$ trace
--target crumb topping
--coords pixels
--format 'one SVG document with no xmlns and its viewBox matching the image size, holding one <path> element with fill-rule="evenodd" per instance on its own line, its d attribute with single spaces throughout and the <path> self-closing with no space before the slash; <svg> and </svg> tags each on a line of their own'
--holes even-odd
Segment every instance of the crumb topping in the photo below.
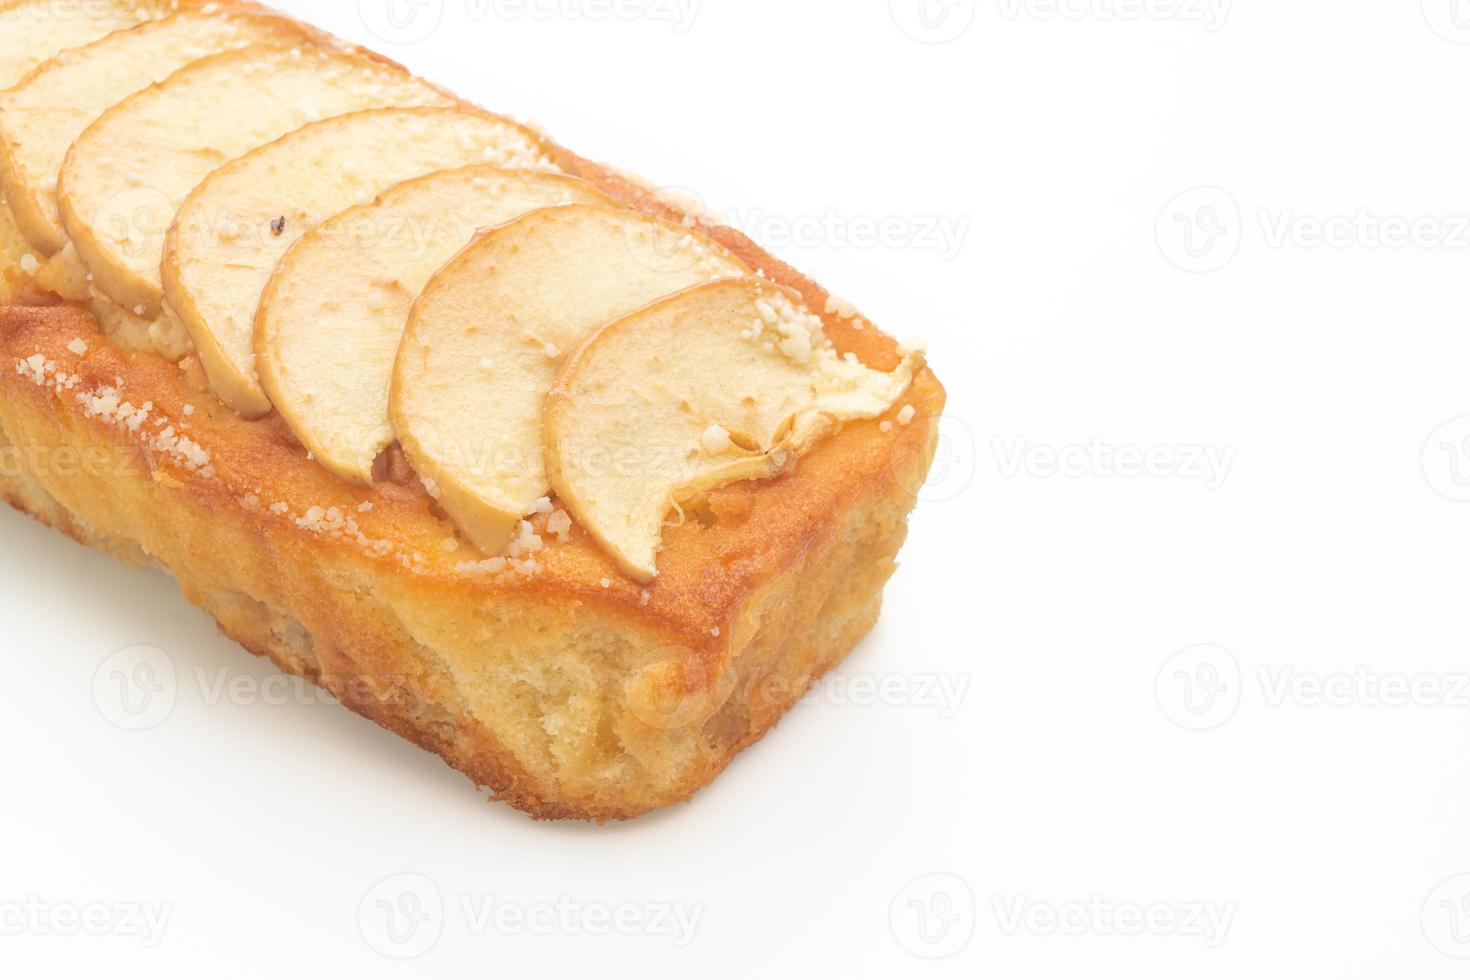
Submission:
<svg viewBox="0 0 1470 980">
<path fill-rule="evenodd" d="M 779 352 L 798 365 L 809 365 L 820 351 L 830 350 L 830 342 L 825 335 L 821 318 L 792 302 L 783 292 L 772 291 L 766 298 L 756 300 L 756 310 L 759 316 L 742 335 L 744 339 L 758 343 L 768 353 Z"/>
<path fill-rule="evenodd" d="M 152 440 L 151 446 L 155 451 L 173 456 L 185 465 L 187 469 L 212 476 L 209 454 L 198 443 L 184 435 L 175 432 L 172 426 L 168 426 Z"/>
<path fill-rule="evenodd" d="M 122 397 L 120 378 L 116 385 L 104 385 L 93 391 L 76 392 L 74 396 L 85 417 L 102 421 L 132 433 L 139 433 L 154 411 L 155 405 L 149 400 L 137 406 Z M 190 471 L 208 477 L 214 476 L 210 455 L 197 442 L 176 430 L 166 417 L 153 418 L 154 428 L 161 430 L 146 436 L 144 447 L 157 454 L 170 457 Z M 60 396 L 77 387 L 81 379 L 77 376 L 60 370 L 55 362 L 38 353 L 15 362 L 16 373 L 40 387 L 48 387 Z M 77 338 L 68 348 L 75 352 L 78 344 L 85 350 L 85 344 Z"/>
<path fill-rule="evenodd" d="M 456 574 L 473 576 L 480 575 L 498 575 L 506 571 L 508 564 L 507 559 L 499 557 L 479 561 L 461 562 L 454 567 Z"/>
<path fill-rule="evenodd" d="M 273 515 L 290 519 L 297 527 L 325 537 L 352 542 L 374 557 L 381 558 L 395 557 L 401 567 L 411 572 L 421 573 L 427 570 L 423 554 L 418 553 L 407 554 L 398 553 L 393 541 L 369 537 L 361 528 L 354 517 L 345 513 L 338 507 L 324 508 L 320 506 L 311 506 L 300 517 L 290 518 L 291 507 L 284 501 L 273 503 L 269 509 Z"/>
<path fill-rule="evenodd" d="M 562 510 L 557 510 L 549 516 L 546 526 L 547 531 L 555 535 L 560 543 L 564 544 L 570 541 L 571 537 L 572 520 L 569 514 Z"/>
<path fill-rule="evenodd" d="M 127 401 L 123 400 L 118 389 L 110 386 L 105 386 L 92 393 L 79 393 L 76 398 L 87 418 L 100 418 L 108 424 L 126 428 L 130 431 L 137 432 L 147 420 L 153 406 L 151 402 L 146 402 L 137 408 Z"/>
<path fill-rule="evenodd" d="M 520 521 L 517 530 L 517 535 L 504 554 L 479 561 L 464 562 L 455 566 L 456 573 L 471 575 L 510 575 L 529 577 L 539 574 L 543 567 L 536 557 L 546 546 L 544 540 L 529 521 Z"/>
<path fill-rule="evenodd" d="M 860 314 L 856 306 L 847 300 L 834 295 L 829 295 L 825 304 L 824 312 L 830 315 L 835 315 L 842 319 L 849 320 L 859 319 Z"/>
<path fill-rule="evenodd" d="M 16 360 L 15 365 L 17 374 L 40 387 L 52 386 L 59 393 L 75 386 L 77 379 L 73 376 L 58 372 L 56 362 L 47 360 L 44 356 L 38 353 L 27 358 Z"/>
<path fill-rule="evenodd" d="M 701 447 L 706 455 L 714 457 L 730 452 L 734 447 L 729 431 L 719 425 L 712 425 L 701 435 Z"/>
<path fill-rule="evenodd" d="M 104 385 L 94 391 L 76 393 L 75 400 L 81 407 L 84 416 L 90 419 L 100 419 L 107 424 L 138 434 L 150 419 L 155 407 L 150 400 L 136 406 L 122 397 L 120 384 Z M 173 427 L 165 416 L 153 418 L 154 429 L 160 430 L 147 435 L 143 443 L 148 450 L 158 455 L 169 457 L 189 471 L 208 477 L 215 476 L 209 453 L 197 442 Z M 56 364 L 36 355 L 18 364 L 21 373 L 40 385 L 50 384 L 58 394 L 76 387 L 80 378 L 56 370 Z"/>
<path fill-rule="evenodd" d="M 685 215 L 686 226 L 691 226 L 696 223 L 696 219 L 709 218 L 708 212 L 702 200 L 693 192 L 685 188 L 669 187 L 649 188 L 656 201 Z M 623 173 L 624 177 L 636 184 L 647 187 L 642 180 L 630 174 Z"/>
</svg>

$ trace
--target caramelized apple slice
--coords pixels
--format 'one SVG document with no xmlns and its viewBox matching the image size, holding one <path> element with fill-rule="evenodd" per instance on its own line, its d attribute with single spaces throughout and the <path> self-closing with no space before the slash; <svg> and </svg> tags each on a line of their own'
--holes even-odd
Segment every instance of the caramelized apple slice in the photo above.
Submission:
<svg viewBox="0 0 1470 980">
<path fill-rule="evenodd" d="M 307 233 L 285 254 L 265 293 L 256 319 L 255 348 L 260 379 L 271 402 L 321 464 L 346 479 L 370 484 L 374 462 L 394 438 L 387 405 L 394 363 L 412 304 L 434 272 L 469 243 L 477 231 L 497 226 L 532 210 L 559 205 L 611 203 L 591 183 L 553 173 L 474 166 L 432 174 L 395 186 L 373 203 L 352 208 Z"/>
<path fill-rule="evenodd" d="M 104 113 L 73 143 L 60 172 L 58 198 L 65 231 L 102 291 L 122 308 L 151 319 L 159 314 L 162 289 L 160 270 L 165 235 L 181 202 L 217 167 L 316 120 L 370 107 L 453 105 L 455 100 L 397 66 L 364 52 L 266 43 L 197 60 L 157 85 L 134 94 Z"/>
<path fill-rule="evenodd" d="M 64 238 L 56 192 L 59 173 L 70 145 L 111 106 L 203 57 L 263 42 L 306 43 L 313 34 L 287 18 L 228 8 L 213 14 L 190 12 L 116 32 L 82 47 L 62 52 L 33 71 L 23 82 L 0 94 L 0 186 L 30 247 L 48 257 L 63 248 Z"/>
<path fill-rule="evenodd" d="M 395 430 L 410 462 L 469 538 L 486 553 L 497 556 L 511 540 L 519 524 L 550 491 L 542 444 L 544 402 L 565 356 L 601 325 L 671 293 L 708 280 L 749 274 L 748 268 L 728 250 L 688 229 L 635 212 L 606 207 L 571 206 L 535 212 L 492 231 L 465 250 L 431 280 L 411 314 L 395 370 L 391 409 Z"/>
<path fill-rule="evenodd" d="M 664 522 L 678 505 L 733 482 L 773 477 L 787 471 L 813 445 L 841 423 L 878 417 L 889 411 L 909 388 L 923 358 L 911 353 L 891 374 L 872 370 L 851 357 L 839 356 L 824 334 L 821 320 L 803 307 L 798 296 L 762 279 L 743 279 L 695 287 L 607 325 L 570 357 L 547 400 L 545 420 L 547 462 L 553 487 L 569 510 L 630 576 L 646 584 L 655 578 Z"/>
<path fill-rule="evenodd" d="M 162 272 L 167 302 L 191 335 L 215 394 L 240 414 L 255 419 L 272 409 L 255 369 L 254 329 L 261 298 L 282 256 L 301 235 L 353 205 L 370 201 L 390 186 L 419 175 L 478 162 L 517 167 L 550 166 L 542 137 L 521 125 L 484 112 L 457 109 L 372 109 L 319 121 L 256 150 L 216 171 L 188 197 L 168 235 Z M 337 295 L 333 276 L 316 284 L 326 297 Z M 341 354 L 345 360 L 357 356 L 350 348 Z"/>
</svg>

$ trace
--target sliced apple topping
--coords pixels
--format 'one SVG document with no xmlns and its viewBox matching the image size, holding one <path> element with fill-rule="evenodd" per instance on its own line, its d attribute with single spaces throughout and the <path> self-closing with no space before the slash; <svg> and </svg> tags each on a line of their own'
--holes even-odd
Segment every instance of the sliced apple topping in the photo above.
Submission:
<svg viewBox="0 0 1470 980">
<path fill-rule="evenodd" d="M 601 325 L 672 292 L 713 279 L 750 275 L 749 268 L 725 248 L 683 227 L 632 211 L 576 205 L 534 212 L 485 234 L 431 279 L 411 313 L 395 369 L 390 409 L 394 429 L 412 466 L 469 539 L 488 555 L 499 555 L 551 490 L 542 448 L 542 415 L 546 396 L 566 355 Z"/>
<path fill-rule="evenodd" d="M 395 65 L 357 50 L 267 44 L 226 52 L 195 61 L 157 85 L 134 94 L 100 116 L 73 144 L 61 169 L 58 194 L 64 228 L 101 290 L 123 308 L 150 319 L 158 315 L 162 292 L 159 268 L 166 234 L 178 206 L 215 168 L 313 121 L 371 107 L 453 105 L 451 97 Z"/>
<path fill-rule="evenodd" d="M 20 81 L 33 69 L 62 51 L 88 44 L 113 32 L 123 30 L 146 21 L 167 16 L 175 12 L 179 5 L 158 0 L 89 0 L 85 3 L 59 3 L 55 0 L 14 0 L 0 3 L 0 89 L 8 88 Z"/>
<path fill-rule="evenodd" d="M 128 96 L 162 80 L 192 62 L 209 55 L 262 42 L 305 43 L 313 35 L 287 18 L 227 9 L 211 14 L 188 12 L 114 33 L 83 47 L 65 51 L 33 71 L 23 82 L 0 95 L 0 186 L 30 247 L 48 257 L 63 248 L 64 240 L 56 194 L 58 175 L 70 145 L 106 110 Z"/>
<path fill-rule="evenodd" d="M 394 439 L 387 407 L 393 366 L 412 304 L 432 275 L 480 232 L 534 210 L 558 205 L 612 203 L 589 182 L 553 173 L 472 166 L 413 179 L 388 190 L 375 202 L 348 210 L 305 234 L 284 256 L 262 298 L 255 325 L 256 364 L 268 398 L 321 465 L 347 479 L 371 484 L 375 461 Z"/>
<path fill-rule="evenodd" d="M 0 0 L 0 91 L 18 84 L 34 69 L 65 50 L 86 45 L 113 32 L 175 13 L 178 5 L 157 0 L 92 0 L 84 10 L 78 4 L 59 4 L 54 0 Z M 4 193 L 0 188 L 0 301 L 10 302 L 19 286 L 35 273 L 40 261 L 18 228 Z"/>
<path fill-rule="evenodd" d="M 169 232 L 162 270 L 167 300 L 191 335 L 214 391 L 224 402 L 246 417 L 259 417 L 272 409 L 255 369 L 254 327 L 262 295 L 284 253 L 304 233 L 354 205 L 370 202 L 390 186 L 419 175 L 475 163 L 530 168 L 550 166 L 545 140 L 526 127 L 484 112 L 455 109 L 376 109 L 335 117 L 304 127 L 219 169 L 190 195 Z M 317 286 L 327 298 L 341 298 L 331 278 Z M 340 354 L 344 360 L 357 356 L 350 347 Z"/>
<path fill-rule="evenodd" d="M 876 418 L 895 408 L 924 362 L 921 354 L 909 353 L 892 373 L 876 371 L 834 350 L 819 318 L 804 308 L 797 294 L 758 278 L 695 286 L 605 326 L 568 359 L 545 404 L 545 445 L 551 482 L 560 499 L 627 574 L 644 583 L 654 580 L 665 521 L 677 507 L 732 482 L 781 476 L 818 441 L 844 422 Z"/>
</svg>

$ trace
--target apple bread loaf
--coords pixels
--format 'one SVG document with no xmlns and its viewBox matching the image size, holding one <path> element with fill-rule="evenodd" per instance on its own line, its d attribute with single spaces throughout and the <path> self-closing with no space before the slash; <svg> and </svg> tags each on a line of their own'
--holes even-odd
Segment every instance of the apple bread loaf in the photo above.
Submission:
<svg viewBox="0 0 1470 980">
<path fill-rule="evenodd" d="M 539 818 L 628 819 L 689 798 L 776 722 L 871 629 L 934 451 L 945 394 L 924 360 L 742 235 L 522 126 L 450 96 L 392 63 L 248 4 L 94 2 L 97 25 L 63 28 L 46 21 L 43 0 L 0 1 L 0 185 L 0 447 L 0 496 L 79 541 L 136 564 L 159 564 L 242 646 L 329 690 L 351 709 L 430 750 L 502 799 Z"/>
</svg>

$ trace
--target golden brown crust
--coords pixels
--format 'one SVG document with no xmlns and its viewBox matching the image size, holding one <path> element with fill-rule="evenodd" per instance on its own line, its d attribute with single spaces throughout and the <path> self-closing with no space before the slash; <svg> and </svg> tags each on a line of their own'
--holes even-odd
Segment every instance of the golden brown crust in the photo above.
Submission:
<svg viewBox="0 0 1470 980">
<path fill-rule="evenodd" d="M 205 389 L 195 363 L 124 351 L 107 342 L 85 310 L 24 293 L 19 301 L 47 304 L 0 309 L 0 423 L 8 440 L 35 453 L 71 451 L 97 454 L 114 465 L 78 474 L 46 468 L 0 483 L 8 501 L 88 543 L 128 556 L 148 555 L 175 571 L 187 593 L 245 647 L 329 688 L 355 710 L 440 755 L 500 797 L 541 818 L 623 819 L 688 798 L 779 719 L 870 628 L 933 449 L 945 392 L 926 369 L 904 401 L 916 411 L 908 426 L 888 418 L 846 426 L 781 479 L 725 488 L 666 537 L 658 581 L 647 589 L 623 575 L 578 527 L 566 543 L 549 540 L 537 575 L 485 575 L 466 567 L 480 559 L 417 483 L 358 487 L 313 463 L 277 415 L 251 423 L 230 412 Z M 628 179 L 558 148 L 559 164 L 628 205 L 676 221 L 693 220 Z M 755 268 L 801 293 L 815 311 L 826 311 L 828 294 L 736 231 L 697 224 Z M 837 347 L 884 371 L 898 363 L 897 344 L 876 330 L 826 312 L 827 329 Z M 507 688 L 521 685 L 551 707 L 528 713 Z M 134 412 L 149 406 L 136 426 L 119 420 L 111 391 Z M 678 705 L 680 717 L 649 719 L 649 700 Z"/>
<path fill-rule="evenodd" d="M 674 533 L 665 579 L 651 589 L 649 603 L 582 540 L 551 548 L 542 576 L 498 582 L 457 575 L 436 549 L 449 532 L 420 490 L 379 489 L 371 512 L 357 516 L 363 535 L 395 545 L 386 555 L 350 537 L 298 526 L 304 500 L 350 508 L 367 495 L 324 475 L 273 424 L 245 423 L 188 388 L 185 372 L 155 357 L 111 349 L 78 309 L 55 307 L 0 311 L 0 355 L 7 366 L 38 355 L 55 365 L 45 378 L 81 379 L 60 391 L 16 370 L 0 371 L 0 420 L 11 441 L 39 460 L 70 452 L 97 462 L 80 473 L 39 466 L 34 480 L 57 507 L 7 497 L 87 543 L 154 559 L 176 572 L 188 596 L 216 616 L 228 634 L 287 669 L 322 683 L 356 711 L 430 749 L 513 804 L 539 817 L 621 819 L 685 799 L 764 733 L 870 626 L 929 453 L 930 427 L 920 420 L 898 431 L 901 443 L 882 451 L 854 426 L 805 460 L 796 475 L 768 485 L 735 487 L 710 499 L 711 527 L 696 521 Z M 605 668 L 606 675 L 586 685 L 598 723 L 616 732 L 611 751 L 640 761 L 615 781 L 573 786 L 578 773 L 605 769 L 608 760 L 571 760 L 548 769 L 508 744 L 508 727 L 481 709 L 472 680 L 479 669 L 529 673 L 562 650 L 583 646 L 589 633 L 597 637 L 577 669 Z M 117 385 L 153 408 L 137 431 L 84 412 L 76 396 Z M 158 451 L 155 434 L 179 425 L 209 454 L 213 475 L 192 471 L 172 453 Z M 644 696 L 690 713 L 666 730 L 649 721 L 636 702 L 639 683 L 656 686 Z M 271 514 L 266 500 L 294 501 L 288 514 Z M 296 631 L 309 639 L 293 648 L 276 635 Z M 400 558 L 416 551 L 429 560 L 403 568 Z"/>
</svg>

